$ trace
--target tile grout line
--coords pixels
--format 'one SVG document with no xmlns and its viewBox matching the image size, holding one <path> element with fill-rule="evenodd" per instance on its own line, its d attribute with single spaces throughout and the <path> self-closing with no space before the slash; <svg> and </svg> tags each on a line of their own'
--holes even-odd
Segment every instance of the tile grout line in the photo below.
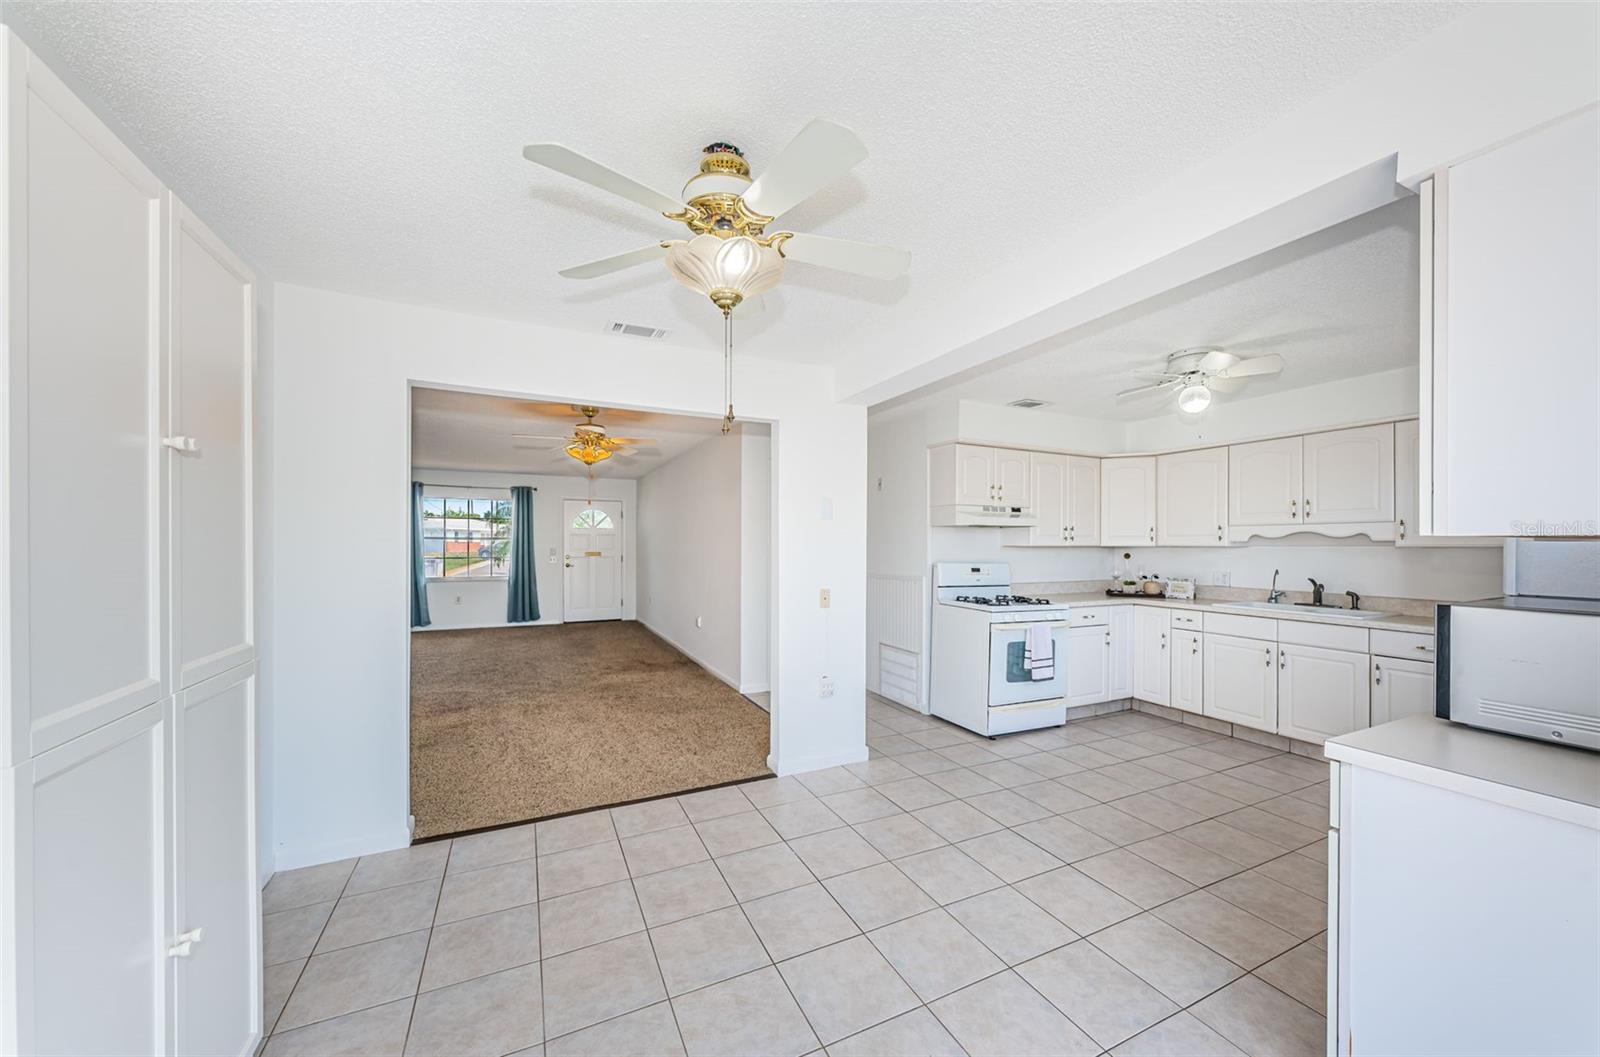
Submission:
<svg viewBox="0 0 1600 1057">
<path fill-rule="evenodd" d="M 428 942 L 424 949 L 424 955 L 422 963 L 418 968 L 417 991 L 413 994 L 410 1013 L 401 1050 L 402 1055 L 409 1046 L 409 1038 L 414 1026 L 417 1009 L 422 992 L 421 985 L 428 961 L 428 954 L 431 953 L 433 934 L 437 924 L 438 909 L 442 901 L 443 888 L 448 874 L 449 861 L 454 852 L 454 839 L 444 842 L 447 849 L 445 854 L 443 868 L 439 878 L 439 887 L 436 893 L 435 903 L 428 930 Z"/>
</svg>

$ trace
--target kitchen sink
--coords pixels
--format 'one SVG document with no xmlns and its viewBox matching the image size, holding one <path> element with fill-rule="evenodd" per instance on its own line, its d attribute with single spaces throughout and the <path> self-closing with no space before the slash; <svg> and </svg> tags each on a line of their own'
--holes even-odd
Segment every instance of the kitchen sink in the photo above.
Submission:
<svg viewBox="0 0 1600 1057">
<path fill-rule="evenodd" d="M 1342 607 L 1317 607 L 1278 602 L 1253 601 L 1249 602 L 1213 603 L 1213 608 L 1272 613 L 1288 616 L 1314 616 L 1325 619 L 1366 620 L 1382 619 L 1389 614 L 1376 611 L 1347 609 Z"/>
</svg>

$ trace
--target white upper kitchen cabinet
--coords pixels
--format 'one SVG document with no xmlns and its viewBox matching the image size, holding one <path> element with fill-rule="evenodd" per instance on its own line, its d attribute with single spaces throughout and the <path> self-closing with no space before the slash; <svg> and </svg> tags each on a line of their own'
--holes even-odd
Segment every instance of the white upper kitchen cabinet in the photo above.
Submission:
<svg viewBox="0 0 1600 1057">
<path fill-rule="evenodd" d="M 929 452 L 929 502 L 931 506 L 979 506 L 994 505 L 1027 506 L 1030 487 L 1030 453 L 960 443 L 935 446 Z"/>
<path fill-rule="evenodd" d="M 1152 606 L 1134 606 L 1134 619 L 1133 697 L 1153 704 L 1168 705 L 1170 700 L 1171 672 L 1169 641 L 1171 635 L 1169 610 Z"/>
<path fill-rule="evenodd" d="M 1341 524 L 1391 522 L 1395 519 L 1394 477 L 1394 424 L 1387 424 L 1311 434 L 1303 436 L 1303 497 L 1300 520 L 1310 531 L 1323 524 Z"/>
<path fill-rule="evenodd" d="M 170 412 L 174 436 L 172 546 L 178 582 L 172 601 L 175 688 L 187 687 L 251 660 L 254 655 L 251 544 L 252 379 L 254 370 L 254 282 L 249 269 L 179 203 L 175 203 L 172 245 L 173 322 Z"/>
<path fill-rule="evenodd" d="M 1368 654 L 1297 644 L 1281 644 L 1278 648 L 1278 733 L 1284 736 L 1319 743 L 1329 738 L 1367 727 L 1370 723 L 1369 660 Z"/>
<path fill-rule="evenodd" d="M 1030 486 L 1026 495 L 1037 520 L 1035 526 L 1010 530 L 1007 545 L 1048 546 L 1097 546 L 1099 539 L 1099 459 L 1049 453 L 1033 452 L 1030 456 Z"/>
<path fill-rule="evenodd" d="M 15 763 L 161 700 L 170 686 L 162 644 L 167 602 L 163 572 L 166 512 L 163 505 L 164 359 L 168 320 L 162 289 L 168 254 L 167 198 L 160 182 L 96 117 L 10 35 L 6 36 L 9 168 L 5 175 L 12 222 L 7 249 L 11 280 L 7 331 L 9 420 L 3 476 L 9 502 L 11 688 L 8 762 Z"/>
<path fill-rule="evenodd" d="M 1278 693 L 1277 644 L 1272 642 L 1207 632 L 1203 635 L 1202 658 L 1202 713 L 1213 718 L 1269 732 L 1278 731 Z"/>
<path fill-rule="evenodd" d="M 1156 458 L 1152 456 L 1110 457 L 1101 460 L 1101 546 L 1152 545 L 1156 543 Z"/>
<path fill-rule="evenodd" d="M 1031 480 L 1031 452 L 1006 449 L 993 449 L 994 479 L 997 498 L 1003 505 L 1025 507 L 1030 506 Z"/>
<path fill-rule="evenodd" d="M 1170 707 L 1198 714 L 1202 712 L 1203 692 L 1203 636 L 1201 632 L 1174 628 L 1171 632 L 1171 652 Z"/>
<path fill-rule="evenodd" d="M 1434 715 L 1436 711 L 1435 684 L 1435 664 L 1429 661 L 1371 656 L 1370 663 L 1371 724 L 1375 726 L 1412 715 Z"/>
<path fill-rule="evenodd" d="M 1069 707 L 1099 703 L 1110 700 L 1111 630 L 1109 625 L 1083 627 L 1074 627 L 1068 630 L 1065 662 L 1067 679 L 1067 691 L 1066 702 Z"/>
<path fill-rule="evenodd" d="M 1600 108 L 1593 105 L 1434 173 L 1421 183 L 1422 305 L 1421 418 L 1422 533 L 1457 536 L 1600 535 L 1600 314 L 1596 308 L 1600 262 Z"/>
<path fill-rule="evenodd" d="M 1233 445 L 1229 448 L 1229 487 L 1228 523 L 1237 526 L 1279 526 L 1300 524 L 1300 505 L 1303 497 L 1302 478 L 1302 437 L 1296 436 L 1245 444 Z"/>
<path fill-rule="evenodd" d="M 1156 460 L 1157 478 L 1157 499 L 1156 522 L 1158 544 L 1165 546 L 1220 546 L 1226 544 L 1226 524 L 1228 516 L 1228 480 L 1229 450 L 1221 447 L 1158 456 Z"/>
</svg>

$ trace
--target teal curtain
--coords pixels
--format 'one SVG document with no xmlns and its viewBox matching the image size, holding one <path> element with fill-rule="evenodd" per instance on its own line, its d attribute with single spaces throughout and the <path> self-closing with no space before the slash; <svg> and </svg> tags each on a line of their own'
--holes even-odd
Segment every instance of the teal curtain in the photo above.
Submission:
<svg viewBox="0 0 1600 1057">
<path fill-rule="evenodd" d="M 533 488 L 529 486 L 515 486 L 511 489 L 512 499 L 512 532 L 509 571 L 507 620 L 511 623 L 537 621 L 540 617 L 537 594 L 533 531 Z"/>
<path fill-rule="evenodd" d="M 431 624 L 428 607 L 422 540 L 423 510 L 423 483 L 412 482 L 411 553 L 412 559 L 411 626 L 416 627 L 425 627 Z"/>
</svg>

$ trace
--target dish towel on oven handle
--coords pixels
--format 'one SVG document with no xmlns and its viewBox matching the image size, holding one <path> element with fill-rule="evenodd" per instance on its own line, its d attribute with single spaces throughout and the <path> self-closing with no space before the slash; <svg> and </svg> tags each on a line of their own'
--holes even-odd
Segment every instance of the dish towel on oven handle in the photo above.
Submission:
<svg viewBox="0 0 1600 1057">
<path fill-rule="evenodd" d="M 1033 681 L 1041 681 L 1053 679 L 1055 675 L 1055 661 L 1052 629 L 1048 624 L 1029 624 L 1025 630 L 1024 665 Z"/>
</svg>

